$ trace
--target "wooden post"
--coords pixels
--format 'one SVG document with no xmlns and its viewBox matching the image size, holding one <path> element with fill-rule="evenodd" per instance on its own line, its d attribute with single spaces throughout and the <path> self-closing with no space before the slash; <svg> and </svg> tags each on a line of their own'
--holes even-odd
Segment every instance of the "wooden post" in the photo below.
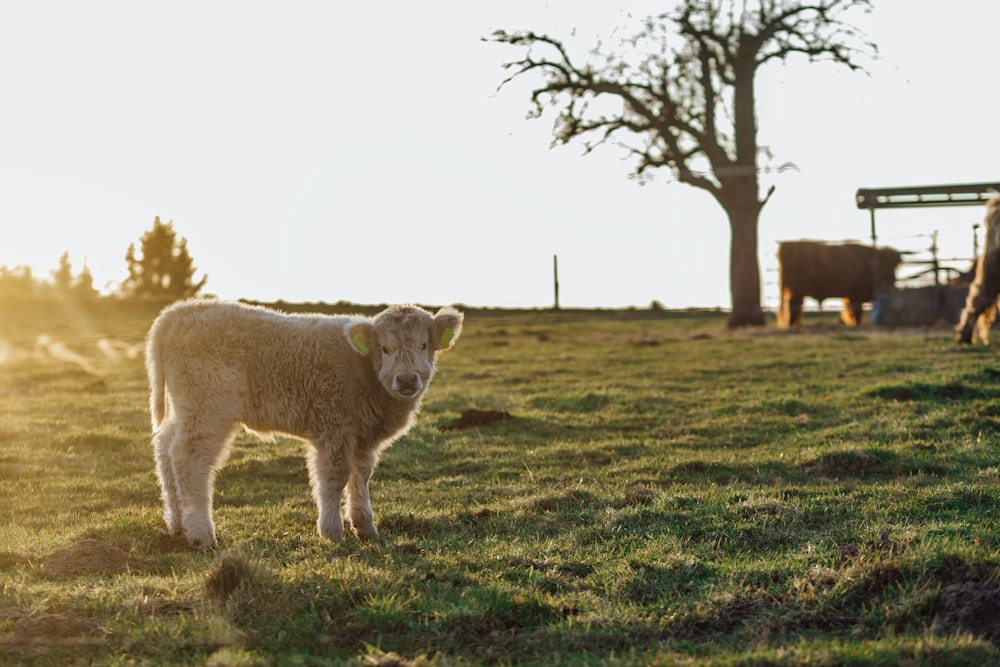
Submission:
<svg viewBox="0 0 1000 667">
<path fill-rule="evenodd" d="M 940 278 L 940 267 L 937 242 L 938 236 L 938 230 L 934 230 L 931 235 L 932 241 L 931 247 L 932 265 L 934 280 L 932 293 L 933 297 L 933 311 L 931 324 L 936 323 L 941 317 L 944 307 L 944 300 L 946 296 L 943 290 Z"/>
<path fill-rule="evenodd" d="M 881 319 L 881 307 L 879 291 L 879 261 L 875 217 L 875 208 L 870 208 L 870 227 L 872 248 L 873 252 L 872 257 L 872 271 L 873 297 L 871 318 L 873 326 L 879 324 L 877 320 Z"/>
<path fill-rule="evenodd" d="M 554 309 L 560 309 L 559 292 L 558 265 L 558 259 L 557 255 L 553 255 L 553 264 L 554 286 Z"/>
</svg>

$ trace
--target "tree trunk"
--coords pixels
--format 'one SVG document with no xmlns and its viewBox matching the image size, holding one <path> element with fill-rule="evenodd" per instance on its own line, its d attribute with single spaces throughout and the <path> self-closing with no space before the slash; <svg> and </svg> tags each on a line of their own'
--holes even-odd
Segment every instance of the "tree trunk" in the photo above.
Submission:
<svg viewBox="0 0 1000 667">
<path fill-rule="evenodd" d="M 719 198 L 729 218 L 731 230 L 730 267 L 730 286 L 733 310 L 727 323 L 728 328 L 764 325 L 764 316 L 761 306 L 760 272 L 758 258 L 758 222 L 762 204 L 759 198 L 759 186 L 756 166 L 757 152 L 757 125 L 755 113 L 754 77 L 757 65 L 755 50 L 742 48 L 735 64 L 734 105 L 734 126 L 737 152 L 736 159 L 736 174 L 727 178 L 721 178 L 724 194 Z"/>
<path fill-rule="evenodd" d="M 765 322 L 761 302 L 760 271 L 758 257 L 758 220 L 760 209 L 754 196 L 753 203 L 758 205 L 728 207 L 727 211 L 730 220 L 731 232 L 730 261 L 730 288 L 732 304 L 732 312 L 727 322 L 727 328 L 731 329 L 752 326 L 763 326 Z"/>
</svg>

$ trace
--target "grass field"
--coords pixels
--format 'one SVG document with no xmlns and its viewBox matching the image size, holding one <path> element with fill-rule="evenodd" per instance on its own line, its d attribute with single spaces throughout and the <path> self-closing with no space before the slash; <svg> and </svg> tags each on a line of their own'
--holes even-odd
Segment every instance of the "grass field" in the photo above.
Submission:
<svg viewBox="0 0 1000 667">
<path fill-rule="evenodd" d="M 320 540 L 300 444 L 286 439 L 267 444 L 242 434 L 216 485 L 217 553 L 196 552 L 165 535 L 149 443 L 147 389 L 141 358 L 127 356 L 154 318 L 156 307 L 107 303 L 83 306 L 21 303 L 0 307 L 0 664 L 303 665 L 339 664 L 736 665 L 1000 664 L 1000 372 L 994 348 L 957 348 L 949 331 L 845 330 L 824 316 L 810 316 L 802 332 L 724 332 L 724 315 L 627 312 L 469 312 L 457 347 L 443 356 L 417 426 L 384 456 L 371 485 L 380 538 L 374 542 Z M 448 429 L 469 408 L 509 412 L 512 418 L 468 429 Z"/>
</svg>

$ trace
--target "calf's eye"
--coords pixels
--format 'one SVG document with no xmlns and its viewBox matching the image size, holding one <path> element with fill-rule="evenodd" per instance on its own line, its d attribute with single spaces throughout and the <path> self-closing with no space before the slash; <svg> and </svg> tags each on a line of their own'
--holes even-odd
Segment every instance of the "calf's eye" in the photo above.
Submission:
<svg viewBox="0 0 1000 667">
<path fill-rule="evenodd" d="M 421 350 L 424 351 L 427 349 L 427 343 L 423 343 L 421 347 Z"/>
<path fill-rule="evenodd" d="M 383 354 L 389 354 L 389 351 L 387 347 L 386 346 L 382 346 L 382 350 Z"/>
</svg>

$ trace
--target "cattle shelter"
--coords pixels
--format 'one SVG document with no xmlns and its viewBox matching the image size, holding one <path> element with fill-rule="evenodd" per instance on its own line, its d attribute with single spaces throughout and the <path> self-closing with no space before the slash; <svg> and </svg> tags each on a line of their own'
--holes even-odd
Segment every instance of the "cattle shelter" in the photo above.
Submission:
<svg viewBox="0 0 1000 667">
<path fill-rule="evenodd" d="M 934 281 L 931 285 L 919 288 L 900 290 L 884 303 L 886 312 L 880 322 L 886 324 L 931 324 L 943 320 L 956 320 L 967 291 L 967 285 L 956 285 L 953 279 L 957 277 L 953 268 L 942 265 L 936 256 L 936 240 L 931 247 L 932 259 L 913 263 L 928 265 L 925 269 L 910 278 L 930 274 Z M 976 183 L 878 188 L 859 188 L 855 196 L 857 208 L 869 210 L 872 247 L 877 245 L 876 209 L 886 209 L 967 206 L 982 206 L 991 198 L 1000 194 L 1000 181 Z M 973 226 L 973 263 L 978 252 L 975 231 L 979 225 Z M 943 271 L 950 279 L 942 283 L 940 275 Z"/>
</svg>

